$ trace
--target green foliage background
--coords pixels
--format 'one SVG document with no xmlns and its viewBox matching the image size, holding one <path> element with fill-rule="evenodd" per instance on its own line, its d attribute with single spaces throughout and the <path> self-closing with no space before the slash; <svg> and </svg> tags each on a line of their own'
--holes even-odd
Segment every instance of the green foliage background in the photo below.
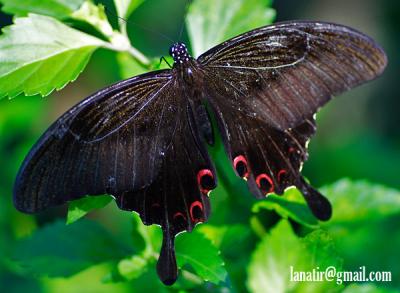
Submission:
<svg viewBox="0 0 400 293">
<path fill-rule="evenodd" d="M 400 153 L 398 81 L 400 38 L 400 5 L 398 1 L 342 1 L 238 0 L 196 0 L 189 4 L 184 0 L 106 0 L 93 2 L 86 0 L 0 0 L 2 12 L 0 16 L 0 97 L 12 97 L 0 101 L 0 292 L 144 292 L 178 291 L 183 292 L 394 292 L 400 290 L 400 186 L 399 173 Z M 334 217 L 326 223 L 318 222 L 309 211 L 299 193 L 294 190 L 287 191 L 283 197 L 271 196 L 266 200 L 257 202 L 251 197 L 244 183 L 235 177 L 220 145 L 210 149 L 218 168 L 220 186 L 211 194 L 212 214 L 209 223 L 197 226 L 194 232 L 178 235 L 176 245 L 178 262 L 181 272 L 177 283 L 169 288 L 163 286 L 156 276 L 155 265 L 160 246 L 161 235 L 158 227 L 144 227 L 136 215 L 118 210 L 109 196 L 82 199 L 71 203 L 68 208 L 62 207 L 34 216 L 20 214 L 12 207 L 12 187 L 15 175 L 26 153 L 46 127 L 68 108 L 93 92 L 115 81 L 160 67 L 159 57 L 166 54 L 172 41 L 182 40 L 189 44 L 195 56 L 227 38 L 273 21 L 302 18 L 332 21 L 353 26 L 372 36 L 385 47 L 389 57 L 389 67 L 380 79 L 335 99 L 320 112 L 317 119 L 319 130 L 310 145 L 310 160 L 305 164 L 304 173 L 333 203 Z M 392 282 L 383 283 L 289 282 L 290 265 L 300 271 L 335 266 L 337 270 L 357 270 L 365 265 L 368 271 L 392 271 Z M 179 32 L 184 19 L 186 25 L 181 37 Z"/>
</svg>

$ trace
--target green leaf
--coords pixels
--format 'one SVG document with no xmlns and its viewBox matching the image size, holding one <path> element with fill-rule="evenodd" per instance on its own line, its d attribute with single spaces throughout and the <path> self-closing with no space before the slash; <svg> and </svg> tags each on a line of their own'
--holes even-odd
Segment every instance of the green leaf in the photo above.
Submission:
<svg viewBox="0 0 400 293">
<path fill-rule="evenodd" d="M 275 16 L 275 10 L 269 8 L 271 4 L 271 0 L 222 0 L 218 1 L 212 0 L 195 0 L 190 6 L 186 18 L 186 22 L 194 56 L 198 56 L 202 53 L 221 42 L 227 39 L 255 28 L 272 23 Z"/>
<path fill-rule="evenodd" d="M 227 273 L 224 267 L 224 263 L 217 248 L 212 243 L 209 239 L 205 238 L 200 232 L 195 231 L 192 233 L 184 233 L 177 236 L 176 241 L 176 253 L 178 266 L 181 268 L 188 264 L 195 270 L 196 274 L 205 280 L 217 284 L 220 282 L 224 282 L 227 276 Z"/>
<path fill-rule="evenodd" d="M 128 19 L 132 12 L 146 0 L 114 0 L 115 5 L 117 10 L 118 16 L 125 19 Z"/>
<path fill-rule="evenodd" d="M 110 265 L 106 263 L 95 265 L 77 274 L 67 278 L 49 278 L 45 277 L 37 279 L 42 288 L 34 291 L 23 291 L 17 290 L 12 292 L 45 292 L 76 293 L 127 293 L 132 291 L 132 284 L 122 283 L 124 282 L 106 283 L 103 280 L 105 274 L 110 271 Z"/>
<path fill-rule="evenodd" d="M 144 256 L 135 255 L 131 257 L 130 258 L 121 260 L 118 264 L 118 273 L 122 276 L 127 280 L 135 279 L 137 278 L 147 271 L 148 267 L 148 262 L 149 260 L 143 257 Z"/>
<path fill-rule="evenodd" d="M 126 52 L 117 52 L 117 61 L 119 65 L 119 70 L 121 78 L 125 79 L 154 70 L 166 69 L 170 68 L 166 62 L 162 61 L 158 58 L 151 59 L 149 65 L 144 65 L 138 61 L 138 59 L 132 57 L 132 55 Z M 165 57 L 165 58 L 169 64 L 173 64 L 173 59 L 170 57 Z"/>
<path fill-rule="evenodd" d="M 79 20 L 87 23 L 91 25 L 109 39 L 113 36 L 114 32 L 112 27 L 108 20 L 105 10 L 104 6 L 100 4 L 96 5 L 91 2 L 84 2 L 80 9 L 76 11 L 71 15 L 73 19 Z"/>
<path fill-rule="evenodd" d="M 388 288 L 382 288 L 378 287 L 374 284 L 350 284 L 349 286 L 345 286 L 347 287 L 341 292 L 344 293 L 394 293 L 399 291 L 397 290 L 392 290 Z"/>
<path fill-rule="evenodd" d="M 3 33 L 0 37 L 0 98 L 5 96 L 14 97 L 23 92 L 26 95 L 31 95 L 40 94 L 43 96 L 50 94 L 54 89 L 58 90 L 62 88 L 69 82 L 75 80 L 85 67 L 93 51 L 97 48 L 106 44 L 101 40 L 71 28 L 51 17 L 31 14 L 27 17 L 15 19 L 15 24 L 4 28 Z"/>
<path fill-rule="evenodd" d="M 251 230 L 247 226 L 239 224 L 233 224 L 225 226 L 214 226 L 210 224 L 205 225 L 201 225 L 198 230 L 200 232 L 208 238 L 216 247 L 220 249 L 224 256 L 231 256 L 236 257 L 239 252 L 248 249 L 247 245 L 251 234 Z M 240 239 L 238 239 L 237 235 L 241 235 Z"/>
<path fill-rule="evenodd" d="M 252 292 L 285 292 L 289 291 L 306 292 L 324 292 L 329 288 L 337 286 L 335 282 L 290 282 L 291 267 L 293 267 L 293 271 L 311 271 L 318 268 L 322 270 L 329 266 L 334 266 L 337 270 L 341 270 L 341 265 L 342 261 L 338 256 L 332 240 L 328 234 L 322 230 L 316 230 L 309 234 L 304 238 L 298 238 L 293 232 L 289 223 L 285 220 L 281 220 L 275 228 L 271 230 L 270 236 L 267 234 L 262 240 L 254 252 L 248 270 L 248 276 L 247 287 Z"/>
<path fill-rule="evenodd" d="M 335 222 L 343 222 L 368 221 L 389 216 L 389 215 L 400 214 L 400 191 L 395 190 L 381 185 L 369 183 L 365 181 L 359 181 L 353 182 L 348 179 L 342 179 L 336 183 L 320 189 L 320 191 L 328 197 L 332 204 L 333 208 L 333 218 L 325 225 L 330 225 Z"/>
<path fill-rule="evenodd" d="M 71 224 L 87 214 L 89 212 L 95 209 L 99 209 L 104 207 L 112 201 L 111 197 L 107 195 L 101 196 L 90 196 L 84 197 L 80 199 L 69 202 L 67 220 L 67 224 Z"/>
<path fill-rule="evenodd" d="M 16 248 L 14 258 L 25 268 L 32 273 L 40 275 L 47 275 L 51 277 L 60 276 L 64 277 L 72 275 L 93 265 L 119 259 L 132 253 L 131 249 L 124 246 L 118 242 L 102 227 L 96 223 L 85 219 L 67 226 L 61 221 L 50 224 L 38 230 L 30 237 L 21 241 Z"/>
<path fill-rule="evenodd" d="M 147 226 L 142 223 L 140 216 L 136 213 L 132 213 L 133 217 L 133 236 L 135 247 L 137 250 L 142 252 L 143 257 L 147 258 L 154 257 L 154 255 L 158 253 L 161 247 L 162 237 L 162 232 L 159 226 L 155 225 Z"/>
<path fill-rule="evenodd" d="M 136 279 L 144 274 L 148 271 L 148 264 L 155 264 L 160 249 L 162 238 L 162 233 L 160 228 L 156 225 L 146 226 L 143 224 L 138 214 L 132 213 L 133 230 L 132 231 L 133 246 L 137 254 L 133 255 L 121 260 L 118 264 L 114 273 L 109 276 L 110 281 L 123 280 L 131 280 Z M 154 270 L 154 267 L 150 267 L 150 270 Z"/>
<path fill-rule="evenodd" d="M 118 53 L 117 54 L 117 61 L 119 65 L 120 75 L 123 79 L 126 79 L 143 73 L 148 72 L 148 69 L 139 62 L 128 53 L 124 52 L 120 52 Z"/>
<path fill-rule="evenodd" d="M 4 12 L 18 16 L 26 16 L 30 13 L 33 13 L 50 16 L 60 19 L 64 19 L 69 17 L 72 13 L 80 7 L 85 0 L 25 0 L 0 0 L 3 5 L 2 9 Z"/>
<path fill-rule="evenodd" d="M 347 179 L 343 179 L 334 184 L 320 189 L 329 198 L 332 203 L 333 209 L 333 216 L 331 220 L 320 224 L 323 228 L 328 230 L 337 244 L 338 249 L 345 260 L 345 269 L 349 271 L 355 271 L 359 269 L 360 265 L 364 265 L 368 271 L 391 271 L 393 276 L 400 276 L 400 268 L 398 265 L 398 259 L 400 259 L 400 226 L 395 224 L 400 221 L 400 191 L 396 190 L 377 184 L 369 183 L 365 181 L 357 181 L 353 182 Z M 386 285 L 396 287 L 400 286 L 400 278 L 393 278 L 392 282 Z"/>
<path fill-rule="evenodd" d="M 281 216 L 286 219 L 290 218 L 299 223 L 305 226 L 310 228 L 314 228 L 318 227 L 318 222 L 311 212 L 304 199 L 298 190 L 294 188 L 289 188 L 283 196 L 271 195 L 265 200 L 257 202 L 253 207 L 252 211 L 256 213 L 260 211 L 260 209 L 274 210 Z"/>
</svg>

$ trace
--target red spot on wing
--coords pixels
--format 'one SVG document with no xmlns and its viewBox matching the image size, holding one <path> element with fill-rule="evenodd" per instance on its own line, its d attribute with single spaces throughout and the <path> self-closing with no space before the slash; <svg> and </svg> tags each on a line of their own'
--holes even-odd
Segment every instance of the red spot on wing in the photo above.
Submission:
<svg viewBox="0 0 400 293">
<path fill-rule="evenodd" d="M 190 209 L 190 215 L 192 222 L 196 223 L 204 220 L 202 216 L 196 216 L 195 214 L 196 210 L 195 210 L 196 208 L 200 209 L 201 215 L 203 212 L 203 204 L 199 201 L 195 201 L 191 204 Z"/>
<path fill-rule="evenodd" d="M 159 209 L 161 207 L 159 203 L 153 203 L 151 206 L 152 209 Z"/>
<path fill-rule="evenodd" d="M 186 217 L 183 213 L 179 212 L 177 212 L 173 215 L 173 219 L 176 220 L 180 217 L 184 219 L 186 222 Z"/>
<path fill-rule="evenodd" d="M 281 169 L 278 173 L 277 175 L 278 181 L 280 184 L 283 178 L 283 175 L 284 177 L 287 173 L 285 169 Z"/>
<path fill-rule="evenodd" d="M 240 177 L 244 178 L 248 178 L 249 174 L 249 170 L 248 165 L 246 158 L 242 155 L 238 155 L 240 156 L 236 156 L 233 161 L 233 165 L 236 171 Z"/>
<path fill-rule="evenodd" d="M 270 193 L 274 191 L 274 184 L 272 180 L 267 174 L 263 173 L 259 175 L 258 175 L 256 179 L 256 183 L 259 188 L 267 193 Z M 269 189 L 265 189 L 265 185 L 269 185 Z"/>
<path fill-rule="evenodd" d="M 197 181 L 199 188 L 200 186 L 200 191 L 204 194 L 206 194 L 215 187 L 214 175 L 210 169 L 203 169 L 199 171 L 197 175 Z"/>
</svg>

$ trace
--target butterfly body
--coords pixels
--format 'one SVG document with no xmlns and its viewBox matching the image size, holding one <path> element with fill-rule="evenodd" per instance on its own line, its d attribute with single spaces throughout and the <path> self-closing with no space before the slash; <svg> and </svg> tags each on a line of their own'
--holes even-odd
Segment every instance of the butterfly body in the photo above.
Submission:
<svg viewBox="0 0 400 293">
<path fill-rule="evenodd" d="M 190 56 L 185 45 L 179 42 L 171 46 L 170 53 L 174 60 L 173 68 L 148 73 L 117 83 L 98 92 L 85 99 L 63 115 L 45 132 L 28 154 L 18 173 L 14 189 L 14 204 L 19 211 L 32 213 L 88 195 L 111 194 L 120 209 L 137 212 L 145 224 L 160 224 L 164 237 L 157 268 L 161 280 L 166 284 L 171 284 L 178 278 L 173 239 L 177 233 L 192 230 L 197 223 L 206 221 L 210 213 L 209 192 L 217 186 L 216 171 L 207 151 L 207 144 L 214 144 L 214 133 L 208 109 L 212 112 L 232 167 L 238 176 L 246 180 L 249 189 L 254 196 L 261 199 L 271 193 L 282 194 L 286 188 L 294 186 L 300 190 L 314 215 L 321 220 L 328 220 L 333 212 L 327 199 L 305 181 L 300 173 L 302 164 L 307 158 L 307 143 L 316 130 L 314 115 L 332 96 L 377 77 L 383 72 L 387 62 L 385 53 L 372 39 L 348 27 L 329 23 L 293 21 L 255 29 L 220 44 L 195 59 Z"/>
</svg>

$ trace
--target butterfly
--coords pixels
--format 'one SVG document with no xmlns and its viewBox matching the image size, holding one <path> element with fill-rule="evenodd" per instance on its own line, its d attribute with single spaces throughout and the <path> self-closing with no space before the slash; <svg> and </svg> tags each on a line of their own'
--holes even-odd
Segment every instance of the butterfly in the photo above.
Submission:
<svg viewBox="0 0 400 293">
<path fill-rule="evenodd" d="M 329 220 L 332 210 L 329 201 L 309 184 L 300 173 L 302 164 L 307 158 L 307 143 L 316 130 L 314 114 L 334 96 L 363 83 L 374 79 L 382 73 L 387 63 L 387 58 L 382 48 L 366 35 L 344 26 L 330 23 L 303 21 L 291 21 L 258 28 L 221 43 L 195 59 L 189 55 L 187 47 L 182 43 L 173 44 L 169 52 L 174 61 L 172 68 L 147 73 L 114 84 L 91 95 L 70 109 L 51 125 L 29 152 L 18 173 L 14 189 L 14 205 L 22 212 L 33 213 L 89 195 L 111 194 L 120 209 L 137 212 L 145 225 L 160 224 L 163 232 L 162 246 L 157 265 L 157 271 L 161 281 L 170 286 L 176 281 L 178 274 L 174 246 L 175 234 L 184 231 L 191 231 L 197 223 L 206 221 L 210 214 L 209 194 L 217 185 L 216 170 L 207 151 L 207 144 L 214 145 L 214 135 L 210 113 L 214 115 L 226 152 L 237 175 L 246 180 L 249 189 L 256 198 L 261 199 L 271 193 L 282 194 L 286 188 L 294 186 L 300 190 L 313 214 L 320 220 Z"/>
</svg>

